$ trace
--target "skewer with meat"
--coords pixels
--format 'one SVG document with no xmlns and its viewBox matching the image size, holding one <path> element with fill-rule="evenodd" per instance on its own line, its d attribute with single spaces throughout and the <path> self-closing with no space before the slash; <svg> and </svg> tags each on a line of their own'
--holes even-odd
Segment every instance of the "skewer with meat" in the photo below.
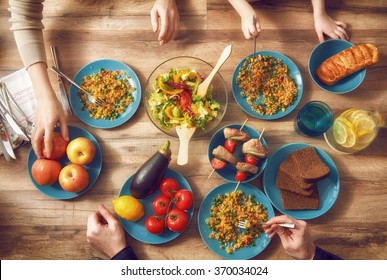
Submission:
<svg viewBox="0 0 387 280">
<path fill-rule="evenodd" d="M 212 153 L 214 156 L 215 157 L 211 160 L 211 164 L 213 168 L 217 170 L 222 169 L 225 167 L 226 163 L 230 163 L 231 164 L 236 165 L 238 161 L 235 156 L 222 146 L 220 145 L 212 151 Z"/>
<path fill-rule="evenodd" d="M 235 180 L 239 182 L 243 181 L 247 178 L 248 174 L 252 174 L 253 175 L 257 173 L 258 171 L 258 167 L 255 165 L 250 164 L 245 162 L 237 162 L 236 167 L 237 171 L 235 176 Z"/>
<path fill-rule="evenodd" d="M 260 139 L 256 138 L 254 138 L 244 143 L 242 147 L 242 151 L 245 155 L 245 162 L 250 164 L 255 165 L 260 158 L 266 158 L 268 155 L 268 151 L 266 147 L 261 143 Z"/>
<path fill-rule="evenodd" d="M 247 142 L 250 138 L 249 134 L 248 134 L 243 131 L 239 129 L 227 127 L 223 129 L 225 140 L 226 138 L 224 147 L 231 153 L 233 153 L 236 145 L 242 142 Z"/>
</svg>

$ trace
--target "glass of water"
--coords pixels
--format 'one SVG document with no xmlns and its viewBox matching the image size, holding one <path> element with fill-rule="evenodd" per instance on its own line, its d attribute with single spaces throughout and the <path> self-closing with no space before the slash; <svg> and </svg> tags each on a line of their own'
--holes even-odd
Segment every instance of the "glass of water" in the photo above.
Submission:
<svg viewBox="0 0 387 280">
<path fill-rule="evenodd" d="M 330 107 L 326 103 L 319 101 L 310 101 L 302 107 L 297 116 L 294 125 L 296 131 L 300 134 L 305 136 L 314 137 L 319 136 L 325 133 L 331 126 L 333 122 L 333 113 Z"/>
</svg>

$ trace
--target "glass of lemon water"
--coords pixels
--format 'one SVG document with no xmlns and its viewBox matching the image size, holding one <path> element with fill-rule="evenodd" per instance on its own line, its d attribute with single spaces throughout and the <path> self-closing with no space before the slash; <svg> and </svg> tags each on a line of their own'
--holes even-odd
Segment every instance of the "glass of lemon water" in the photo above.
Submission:
<svg viewBox="0 0 387 280">
<path fill-rule="evenodd" d="M 369 146 L 375 139 L 381 127 L 386 127 L 387 115 L 387 98 L 385 98 L 380 102 L 376 111 L 374 112 L 356 108 L 350 108 L 341 113 L 335 118 L 331 127 L 324 135 L 325 140 L 330 147 L 335 150 L 343 153 L 352 154 L 362 150 Z"/>
</svg>

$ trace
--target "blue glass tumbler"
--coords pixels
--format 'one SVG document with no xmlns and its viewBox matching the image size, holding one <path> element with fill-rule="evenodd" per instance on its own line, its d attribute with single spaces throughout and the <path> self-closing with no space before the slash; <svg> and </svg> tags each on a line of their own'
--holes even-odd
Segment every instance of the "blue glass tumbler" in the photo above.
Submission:
<svg viewBox="0 0 387 280">
<path fill-rule="evenodd" d="M 310 101 L 303 106 L 297 115 L 294 125 L 296 131 L 300 134 L 305 136 L 314 137 L 319 136 L 326 132 L 331 126 L 333 122 L 333 113 L 330 107 L 326 103 L 319 101 Z"/>
</svg>

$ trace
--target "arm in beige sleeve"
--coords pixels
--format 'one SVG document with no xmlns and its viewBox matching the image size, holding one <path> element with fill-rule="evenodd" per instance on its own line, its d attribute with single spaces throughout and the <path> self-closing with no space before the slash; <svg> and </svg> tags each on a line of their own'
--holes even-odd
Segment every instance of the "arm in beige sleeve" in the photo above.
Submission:
<svg viewBox="0 0 387 280">
<path fill-rule="evenodd" d="M 44 0 L 9 0 L 11 16 L 10 21 L 12 23 L 11 30 L 14 34 L 15 40 L 22 60 L 24 65 L 27 69 L 33 85 L 36 100 L 35 119 L 35 126 L 31 140 L 34 151 L 38 158 L 42 158 L 41 145 L 43 137 L 49 155 L 52 151 L 52 145 L 51 141 L 55 125 L 60 124 L 62 137 L 68 140 L 68 132 L 66 116 L 62 107 L 51 84 L 47 71 L 47 65 L 45 52 L 45 48 L 42 30 L 44 27 L 42 23 L 43 11 L 43 4 Z"/>
<path fill-rule="evenodd" d="M 254 37 L 258 36 L 261 29 L 259 20 L 256 15 L 255 11 L 251 5 L 245 0 L 228 0 L 231 5 L 232 5 L 239 15 L 241 19 L 241 27 L 244 35 L 246 39 L 251 39 L 249 38 Z M 254 17 L 256 18 L 256 23 L 254 24 L 253 16 Z"/>
<path fill-rule="evenodd" d="M 43 11 L 43 4 L 44 0 L 9 0 L 11 16 L 10 20 L 11 24 L 11 31 L 13 31 L 16 43 L 22 60 L 25 67 L 27 68 L 31 65 L 38 62 L 42 62 L 46 63 L 46 58 L 42 30 L 44 27 L 42 23 Z"/>
</svg>

